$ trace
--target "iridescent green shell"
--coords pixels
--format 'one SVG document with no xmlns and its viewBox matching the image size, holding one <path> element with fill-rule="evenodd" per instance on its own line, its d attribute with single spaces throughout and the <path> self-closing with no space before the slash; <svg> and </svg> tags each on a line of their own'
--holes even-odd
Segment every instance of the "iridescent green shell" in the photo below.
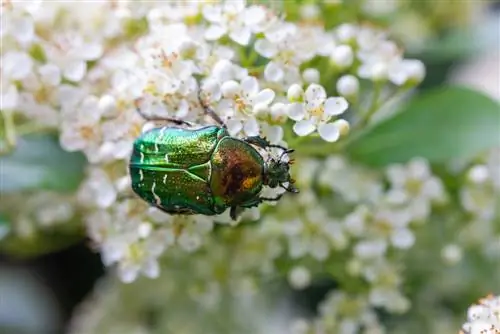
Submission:
<svg viewBox="0 0 500 334">
<path fill-rule="evenodd" d="M 230 136 L 224 128 L 216 126 L 209 126 L 197 129 L 189 129 L 173 127 L 156 128 L 144 133 L 135 141 L 130 163 L 130 173 L 132 181 L 132 188 L 135 193 L 150 204 L 166 212 L 173 214 L 193 214 L 214 215 L 219 214 L 231 207 L 250 207 L 259 203 L 258 197 L 263 185 L 264 162 L 257 150 L 247 143 Z"/>
</svg>

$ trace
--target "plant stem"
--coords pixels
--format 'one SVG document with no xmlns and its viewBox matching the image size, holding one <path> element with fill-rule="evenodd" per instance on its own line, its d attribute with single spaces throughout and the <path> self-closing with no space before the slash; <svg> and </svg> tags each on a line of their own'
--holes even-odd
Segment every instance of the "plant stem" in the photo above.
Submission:
<svg viewBox="0 0 500 334">
<path fill-rule="evenodd" d="M 3 119 L 4 127 L 5 143 L 5 147 L 0 147 L 0 155 L 8 154 L 16 145 L 17 140 L 16 129 L 14 121 L 14 117 L 12 111 L 8 110 L 2 110 Z"/>
</svg>

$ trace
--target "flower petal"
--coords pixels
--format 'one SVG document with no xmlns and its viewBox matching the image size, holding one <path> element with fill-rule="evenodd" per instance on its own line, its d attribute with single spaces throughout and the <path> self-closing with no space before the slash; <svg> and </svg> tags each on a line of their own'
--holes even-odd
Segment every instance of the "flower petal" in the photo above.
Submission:
<svg viewBox="0 0 500 334">
<path fill-rule="evenodd" d="M 234 30 L 229 33 L 229 37 L 234 41 L 239 44 L 244 46 L 248 44 L 250 40 L 251 36 L 251 32 L 249 28 L 245 27 L 242 28 L 237 30 Z"/>
<path fill-rule="evenodd" d="M 261 55 L 267 58 L 271 58 L 275 56 L 277 52 L 277 50 L 276 46 L 266 39 L 258 39 L 255 43 L 255 50 Z"/>
<path fill-rule="evenodd" d="M 256 78 L 252 76 L 247 77 L 241 81 L 242 92 L 248 96 L 253 96 L 257 94 L 259 90 L 259 86 L 258 82 Z"/>
<path fill-rule="evenodd" d="M 287 113 L 289 118 L 295 121 L 300 121 L 304 118 L 305 114 L 305 109 L 303 104 L 301 103 L 292 103 L 288 105 L 287 109 Z"/>
<path fill-rule="evenodd" d="M 341 97 L 331 97 L 326 100 L 324 107 L 325 114 L 328 115 L 333 116 L 342 114 L 348 107 L 348 103 L 345 98 Z"/>
<path fill-rule="evenodd" d="M 334 142 L 338 140 L 340 136 L 340 132 L 336 124 L 332 123 L 325 123 L 327 124 L 323 124 L 318 127 L 318 132 L 321 138 L 326 141 L 330 142 Z"/>
<path fill-rule="evenodd" d="M 315 131 L 316 127 L 313 121 L 311 120 L 302 120 L 298 122 L 292 127 L 294 131 L 297 135 L 302 136 L 306 136 L 310 134 Z"/>
<path fill-rule="evenodd" d="M 231 119 L 226 122 L 226 125 L 229 133 L 233 136 L 239 133 L 243 128 L 241 121 L 233 119 Z"/>
<path fill-rule="evenodd" d="M 71 81 L 77 82 L 81 80 L 84 76 L 86 72 L 87 68 L 86 62 L 82 61 L 75 61 L 68 63 L 64 70 L 63 75 L 64 73 L 64 77 Z"/>
<path fill-rule="evenodd" d="M 313 83 L 313 84 L 309 85 L 307 89 L 306 88 L 305 96 L 307 101 L 311 101 L 318 100 L 322 102 L 326 99 L 327 95 L 325 89 L 321 85 Z"/>
<path fill-rule="evenodd" d="M 284 72 L 282 68 L 275 63 L 271 61 L 266 66 L 264 70 L 264 75 L 266 80 L 273 82 L 278 82 L 284 79 Z"/>
<path fill-rule="evenodd" d="M 259 125 L 257 121 L 253 118 L 249 118 L 245 123 L 243 129 L 244 127 L 244 131 L 247 136 L 255 136 L 259 135 Z"/>
<path fill-rule="evenodd" d="M 269 105 L 273 100 L 275 96 L 275 92 L 271 89 L 267 88 L 258 93 L 252 100 L 253 100 L 254 105 L 259 104 Z"/>
<path fill-rule="evenodd" d="M 210 41 L 217 40 L 223 36 L 225 33 L 226 35 L 227 30 L 221 26 L 217 25 L 212 25 L 205 31 L 204 38 Z"/>
</svg>

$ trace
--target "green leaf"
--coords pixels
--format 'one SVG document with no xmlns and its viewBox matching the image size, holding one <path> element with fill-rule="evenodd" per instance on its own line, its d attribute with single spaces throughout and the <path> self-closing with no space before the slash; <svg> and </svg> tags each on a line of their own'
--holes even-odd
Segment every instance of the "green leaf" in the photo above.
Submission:
<svg viewBox="0 0 500 334">
<path fill-rule="evenodd" d="M 458 87 L 443 87 L 417 97 L 404 106 L 400 111 L 391 117 L 376 124 L 347 143 L 346 152 L 352 159 L 373 166 L 382 166 L 392 163 L 405 162 L 414 157 L 422 157 L 436 163 L 448 162 L 452 159 L 469 158 L 486 150 L 500 145 L 500 104 L 481 93 L 470 89 Z"/>
<path fill-rule="evenodd" d="M 10 227 L 8 222 L 6 218 L 2 215 L 0 215 L 0 242 L 5 238 L 6 238 L 10 231 Z"/>
<path fill-rule="evenodd" d="M 53 226 L 49 228 L 37 230 L 32 236 L 26 237 L 17 236 L 13 233 L 7 235 L 4 239 L 0 239 L 0 253 L 4 253 L 17 258 L 31 258 L 36 257 L 53 252 L 61 250 L 82 241 L 85 237 L 85 232 L 80 222 L 75 221 Z"/>
<path fill-rule="evenodd" d="M 14 152 L 7 156 L 3 156 L 0 161 L 0 192 L 2 193 L 36 189 L 43 189 L 61 191 L 70 191 L 76 189 L 84 175 L 85 160 L 82 154 L 66 152 L 60 146 L 56 138 L 49 135 L 31 135 L 19 139 L 19 141 Z"/>
</svg>

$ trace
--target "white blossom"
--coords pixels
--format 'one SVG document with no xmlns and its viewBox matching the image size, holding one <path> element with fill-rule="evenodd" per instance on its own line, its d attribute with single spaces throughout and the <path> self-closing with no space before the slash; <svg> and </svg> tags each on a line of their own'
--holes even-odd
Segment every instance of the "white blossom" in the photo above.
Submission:
<svg viewBox="0 0 500 334">
<path fill-rule="evenodd" d="M 315 84 L 310 84 L 305 92 L 303 102 L 294 102 L 289 105 L 288 110 L 289 117 L 296 122 L 294 126 L 294 132 L 300 136 L 306 136 L 317 130 L 322 139 L 326 141 L 333 142 L 339 139 L 340 135 L 340 130 L 336 122 L 330 122 L 331 118 L 341 115 L 347 109 L 348 105 L 347 101 L 343 98 L 327 97 L 325 90 L 321 85 Z"/>
</svg>

